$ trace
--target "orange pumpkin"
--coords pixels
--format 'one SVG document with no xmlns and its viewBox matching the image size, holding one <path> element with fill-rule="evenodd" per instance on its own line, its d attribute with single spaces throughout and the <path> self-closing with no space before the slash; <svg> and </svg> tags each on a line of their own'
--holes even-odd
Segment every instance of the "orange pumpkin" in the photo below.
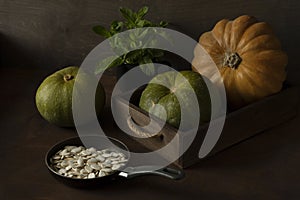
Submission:
<svg viewBox="0 0 300 200">
<path fill-rule="evenodd" d="M 223 80 L 226 91 L 227 99 L 229 107 L 235 109 L 277 92 L 281 90 L 282 84 L 286 77 L 285 67 L 288 61 L 287 55 L 281 50 L 281 46 L 279 41 L 268 24 L 264 22 L 258 22 L 256 18 L 247 15 L 243 15 L 232 21 L 225 19 L 218 22 L 212 30 L 201 35 L 199 39 L 199 43 L 211 57 L 218 69 Z M 213 63 L 209 64 L 201 61 L 201 54 L 199 54 L 199 49 L 195 48 L 192 66 L 193 70 L 198 72 L 207 76 L 207 71 L 211 70 Z M 215 75 L 211 74 L 209 78 Z"/>
</svg>

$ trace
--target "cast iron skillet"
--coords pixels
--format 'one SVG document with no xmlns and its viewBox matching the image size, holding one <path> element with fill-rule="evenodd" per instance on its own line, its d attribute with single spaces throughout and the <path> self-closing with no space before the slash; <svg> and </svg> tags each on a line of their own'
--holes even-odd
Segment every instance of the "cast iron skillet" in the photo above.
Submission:
<svg viewBox="0 0 300 200">
<path fill-rule="evenodd" d="M 63 141 L 58 143 L 52 147 L 50 149 L 47 153 L 45 157 L 45 163 L 48 169 L 53 176 L 60 181 L 70 186 L 75 187 L 86 187 L 90 188 L 94 187 L 98 185 L 106 184 L 114 180 L 119 179 L 123 177 L 129 179 L 137 176 L 146 175 L 157 175 L 172 179 L 177 180 L 184 178 L 184 172 L 180 170 L 169 168 L 168 167 L 156 170 L 154 170 L 154 166 L 145 166 L 131 167 L 126 165 L 113 173 L 109 175 L 102 177 L 98 177 L 90 179 L 84 179 L 72 178 L 61 175 L 52 169 L 50 159 L 54 154 L 65 147 L 69 145 L 80 146 L 80 145 L 84 146 L 80 138 L 81 137 L 75 137 Z M 88 140 L 90 145 L 96 148 L 102 150 L 100 149 L 112 148 L 107 146 L 98 147 L 97 144 L 100 140 L 104 140 L 102 136 L 84 136 L 84 141 Z M 116 139 L 108 137 L 112 143 L 127 152 L 126 157 L 130 160 L 129 151 L 125 144 Z M 86 148 L 90 148 L 87 145 Z"/>
</svg>

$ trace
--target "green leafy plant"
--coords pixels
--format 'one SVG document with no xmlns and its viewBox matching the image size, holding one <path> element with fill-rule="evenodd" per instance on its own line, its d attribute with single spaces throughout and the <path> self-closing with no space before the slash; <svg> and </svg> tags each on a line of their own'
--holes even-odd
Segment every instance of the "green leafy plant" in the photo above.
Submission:
<svg viewBox="0 0 300 200">
<path fill-rule="evenodd" d="M 164 52 L 162 50 L 145 48 L 144 47 L 149 45 L 149 43 L 153 43 L 158 42 L 149 36 L 152 31 L 158 33 L 154 27 L 167 27 L 168 23 L 164 21 L 162 21 L 157 24 L 150 21 L 144 18 L 148 12 L 148 8 L 146 6 L 135 12 L 130 9 L 126 8 L 120 8 L 120 11 L 125 21 L 113 21 L 109 29 L 107 29 L 100 25 L 93 27 L 93 31 L 98 34 L 106 38 L 110 38 L 111 40 L 109 41 L 112 48 L 116 53 L 121 52 L 129 52 L 124 54 L 119 57 L 113 56 L 108 57 L 100 62 L 96 69 L 96 73 L 101 73 L 106 69 L 112 67 L 123 65 L 123 64 L 128 65 L 137 66 L 143 64 L 149 64 L 146 66 L 140 68 L 145 74 L 150 75 L 154 73 L 154 67 L 153 62 L 157 62 L 164 56 Z M 111 37 L 114 35 L 130 29 L 136 29 L 134 32 L 129 33 L 129 38 L 123 38 L 120 36 L 114 37 L 112 40 Z M 165 32 L 160 31 L 159 35 L 168 40 L 169 38 Z M 137 48 L 137 50 L 131 51 L 127 50 L 131 47 L 132 48 Z M 148 29 L 137 29 L 138 28 L 143 28 L 146 27 L 152 27 L 154 28 Z"/>
</svg>

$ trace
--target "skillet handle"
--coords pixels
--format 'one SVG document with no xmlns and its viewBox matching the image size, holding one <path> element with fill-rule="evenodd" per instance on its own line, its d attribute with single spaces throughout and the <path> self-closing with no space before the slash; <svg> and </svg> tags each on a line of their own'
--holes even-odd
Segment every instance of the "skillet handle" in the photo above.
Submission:
<svg viewBox="0 0 300 200">
<path fill-rule="evenodd" d="M 137 167 L 128 167 L 119 173 L 118 176 L 124 177 L 129 179 L 132 178 L 139 176 L 148 175 L 156 175 L 165 177 L 171 179 L 175 180 L 179 180 L 185 177 L 184 171 L 166 167 L 157 170 L 157 167 L 151 166 L 139 166 Z"/>
</svg>

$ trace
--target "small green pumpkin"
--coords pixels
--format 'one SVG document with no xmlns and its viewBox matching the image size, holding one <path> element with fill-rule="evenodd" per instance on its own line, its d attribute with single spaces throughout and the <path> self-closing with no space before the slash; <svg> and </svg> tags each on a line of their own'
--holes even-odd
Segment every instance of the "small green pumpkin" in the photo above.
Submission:
<svg viewBox="0 0 300 200">
<path fill-rule="evenodd" d="M 158 75 L 152 79 L 143 92 L 140 99 L 139 106 L 144 110 L 164 120 L 166 113 L 166 121 L 171 125 L 177 128 L 179 127 L 181 120 L 181 108 L 177 97 L 183 99 L 184 105 L 184 109 L 188 109 L 188 114 L 187 119 L 194 118 L 195 107 L 194 103 L 190 99 L 191 93 L 195 93 L 198 101 L 200 113 L 200 122 L 206 122 L 210 121 L 211 113 L 211 103 L 208 89 L 204 80 L 202 76 L 196 72 L 190 71 L 180 71 L 181 77 L 178 72 L 170 71 Z M 183 81 L 182 76 L 188 80 L 189 84 L 187 82 Z M 193 89 L 187 86 L 190 85 Z M 184 127 L 187 128 L 193 128 L 191 127 Z M 154 106 L 158 104 L 159 106 Z M 165 87 L 164 85 L 169 86 Z"/>
<path fill-rule="evenodd" d="M 60 70 L 47 77 L 41 84 L 38 89 L 36 93 L 36 105 L 38 110 L 42 117 L 51 123 L 63 127 L 74 127 L 73 115 L 72 114 L 72 102 L 73 88 L 76 76 L 79 68 L 75 66 L 71 66 Z M 103 109 L 105 102 L 105 93 L 103 88 L 100 82 L 97 87 L 95 98 L 95 107 L 98 116 Z M 88 76 L 79 76 L 84 77 L 79 80 L 80 88 L 84 88 L 88 82 Z"/>
</svg>

